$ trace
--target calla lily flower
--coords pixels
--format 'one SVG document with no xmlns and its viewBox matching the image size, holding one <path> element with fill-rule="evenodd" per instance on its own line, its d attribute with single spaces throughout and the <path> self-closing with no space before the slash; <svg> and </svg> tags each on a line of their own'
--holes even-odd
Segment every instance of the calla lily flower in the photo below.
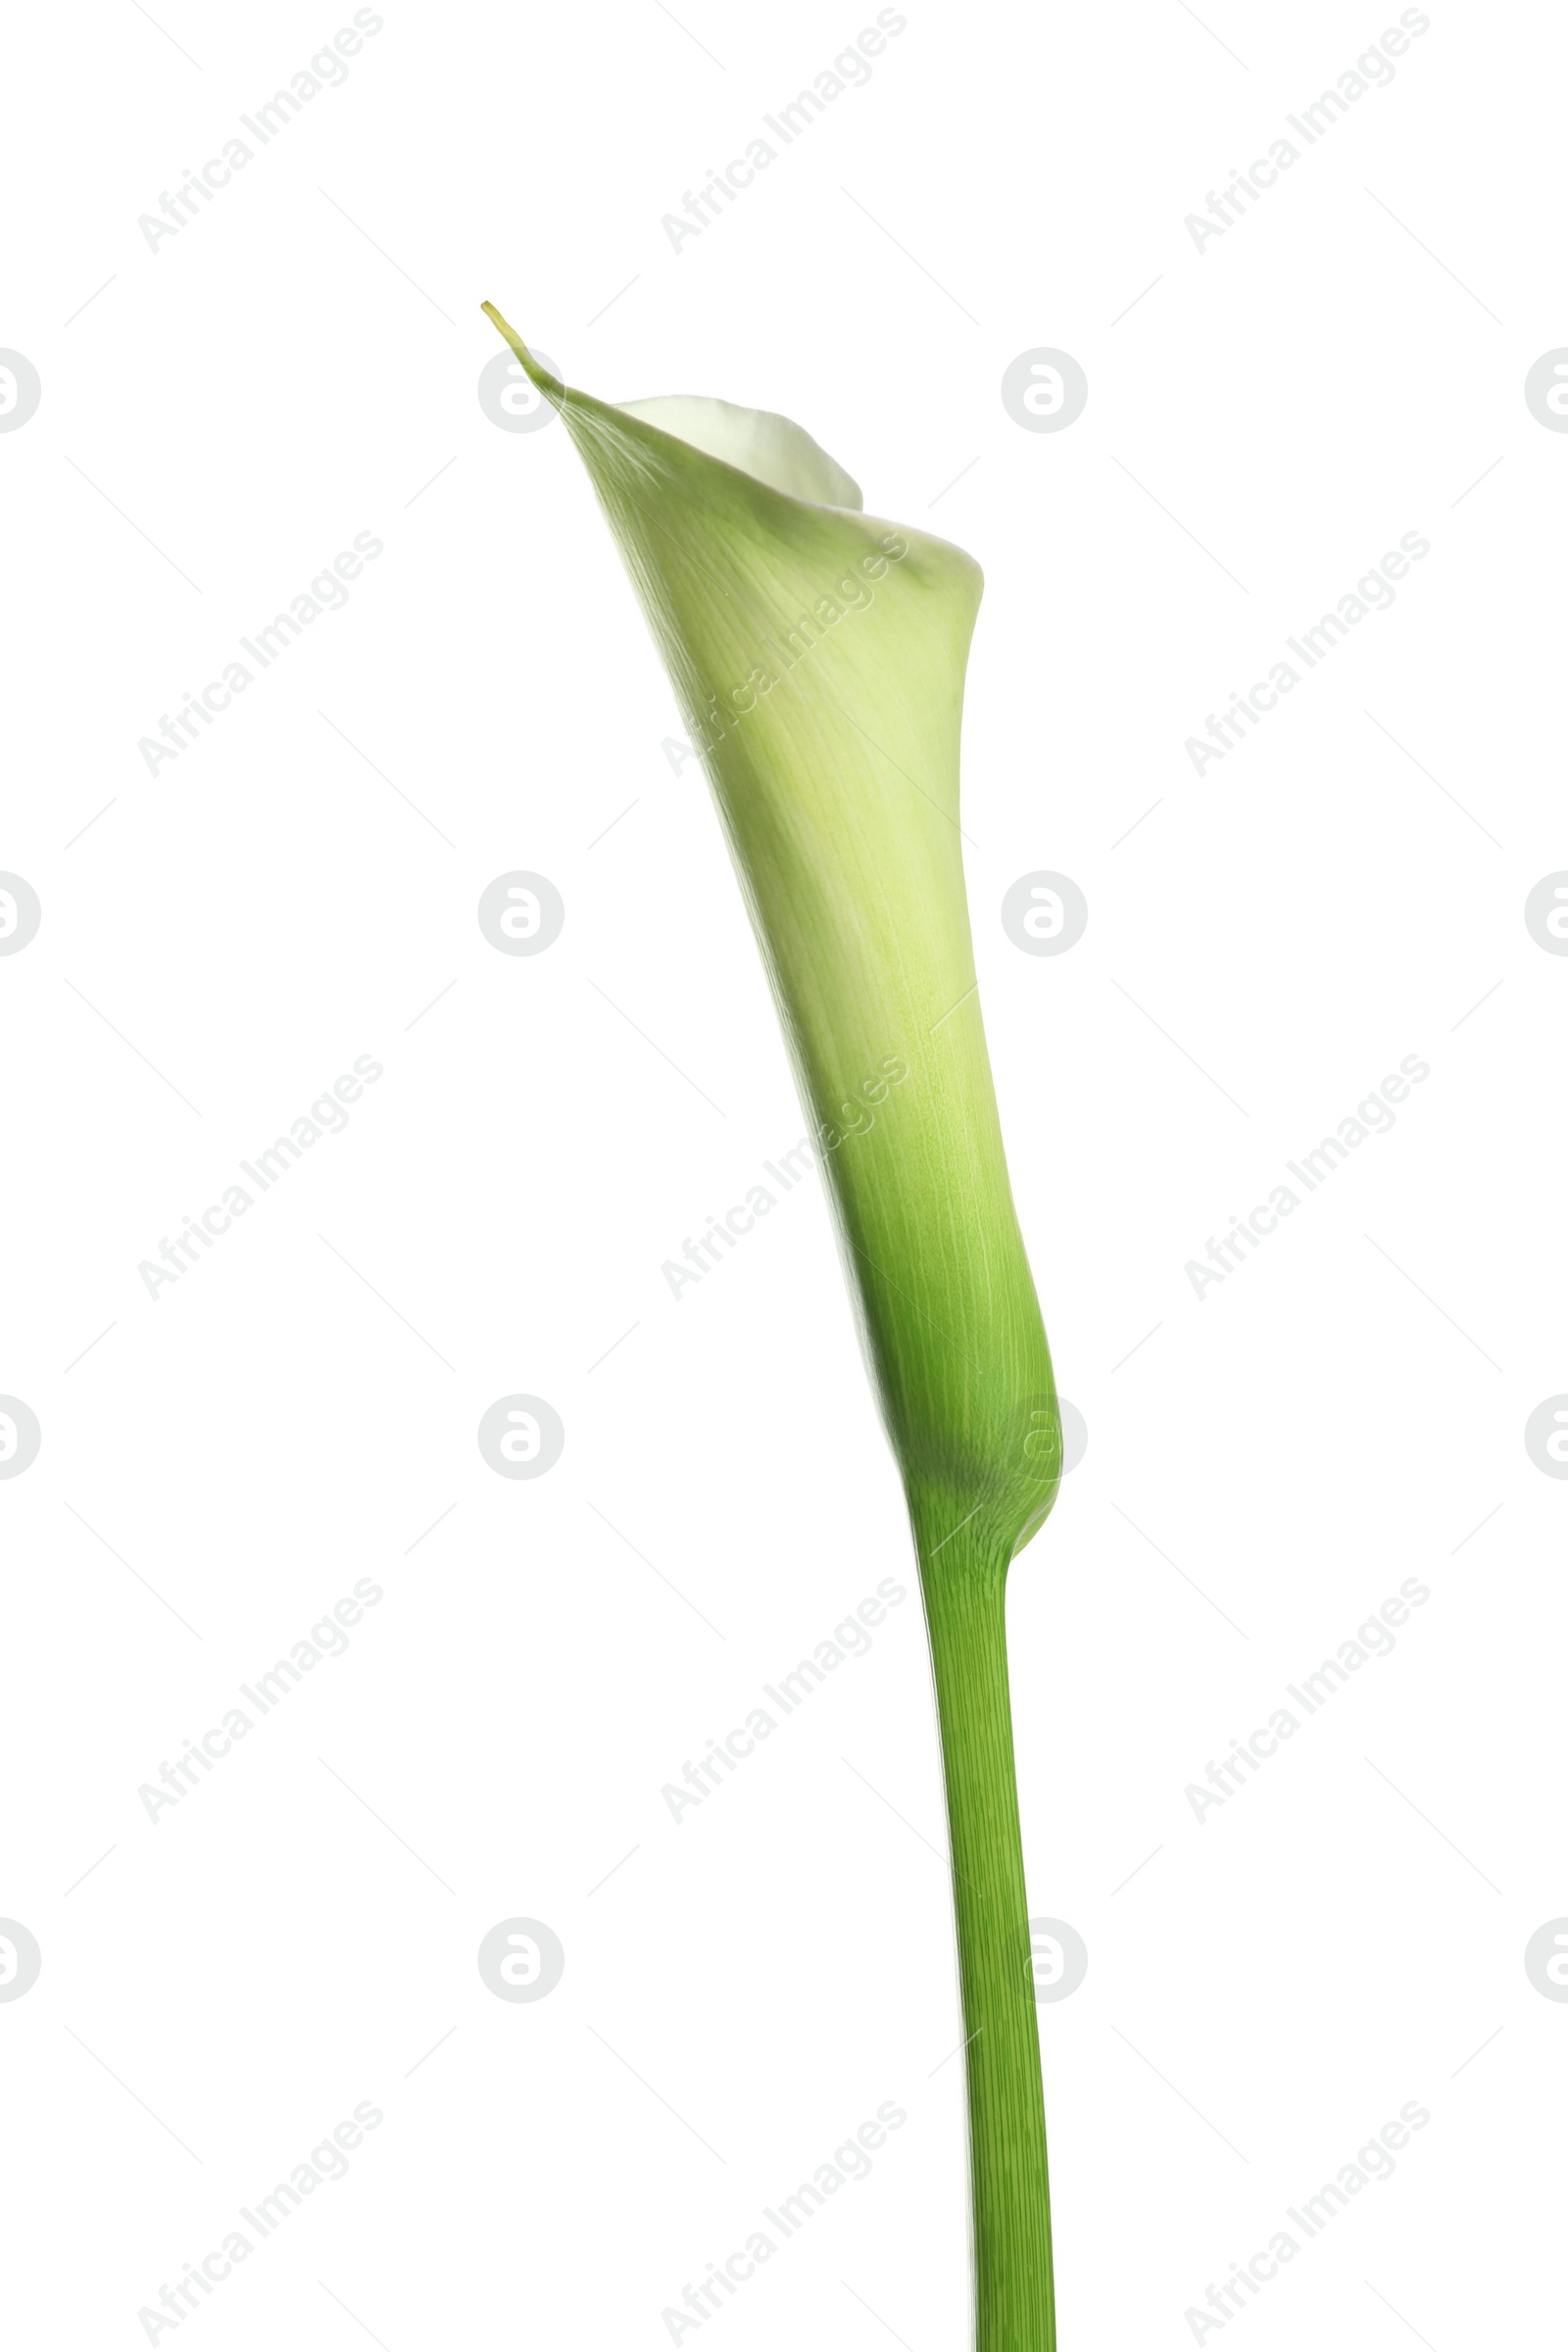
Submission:
<svg viewBox="0 0 1568 2352">
<path fill-rule="evenodd" d="M 864 514 L 857 483 L 799 426 L 777 416 L 685 395 L 610 405 L 558 381 L 490 305 L 484 308 L 568 429 L 632 581 L 706 770 L 759 943 L 808 1118 L 875 1390 L 906 1494 L 930 1641 L 948 1803 L 967 2074 L 978 2352 L 1054 2352 L 1055 2333 L 1038 2028 L 1016 1798 L 1004 1627 L 1008 1563 L 1046 1519 L 1059 1483 L 1061 1440 L 1049 1348 L 1011 1196 L 978 998 L 957 814 L 963 675 L 983 584 L 977 564 L 951 543 Z"/>
</svg>

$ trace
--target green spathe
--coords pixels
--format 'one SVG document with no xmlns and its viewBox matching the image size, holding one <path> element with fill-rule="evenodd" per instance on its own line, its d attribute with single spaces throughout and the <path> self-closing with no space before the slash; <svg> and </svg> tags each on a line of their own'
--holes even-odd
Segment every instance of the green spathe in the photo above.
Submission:
<svg viewBox="0 0 1568 2352">
<path fill-rule="evenodd" d="M 931 1638 L 952 1836 L 968 2069 L 978 2352 L 1050 2352 L 1055 2340 L 1038 2037 L 1015 1798 L 1003 1592 L 1008 1562 L 1048 1515 L 1060 1474 L 1060 1434 L 1049 1349 L 1012 1201 L 978 1001 L 958 823 L 958 743 L 965 663 L 983 584 L 977 564 L 952 544 L 864 515 L 858 487 L 801 428 L 780 417 L 690 396 L 612 406 L 560 383 L 486 304 L 537 389 L 557 407 L 584 463 L 704 760 L 807 1104 L 870 1368 L 909 1504 Z"/>
<path fill-rule="evenodd" d="M 958 829 L 958 738 L 965 662 L 982 586 L 978 565 L 951 544 L 864 516 L 856 484 L 795 424 L 720 402 L 684 398 L 611 406 L 557 382 L 497 318 L 536 385 L 559 409 L 585 465 L 667 667 L 713 790 L 815 1134 L 876 1385 L 921 1539 L 933 1544 L 972 1515 L 987 1548 L 1007 1557 L 1041 1524 L 1054 1493 L 1060 1457 L 1049 1351 L 1009 1188 L 978 1001 Z M 889 1091 L 890 1067 L 902 1062 L 909 1077 Z"/>
</svg>

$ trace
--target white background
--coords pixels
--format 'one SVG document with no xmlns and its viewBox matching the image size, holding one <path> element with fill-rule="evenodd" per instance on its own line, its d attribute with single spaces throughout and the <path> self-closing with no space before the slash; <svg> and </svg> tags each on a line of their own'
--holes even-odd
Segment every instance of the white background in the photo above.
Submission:
<svg viewBox="0 0 1568 2352">
<path fill-rule="evenodd" d="M 40 894 L 39 935 L 0 968 L 9 1108 L 1 1387 L 37 1412 L 42 1450 L 1 1493 L 8 1833 L 0 1906 L 42 1945 L 38 1984 L 1 2013 L 12 2335 L 29 2346 L 143 2343 L 137 2315 L 364 2100 L 384 2124 L 165 2344 L 663 2345 L 662 2312 L 886 2100 L 908 2124 L 700 2333 L 704 2347 L 960 2345 L 967 2280 L 958 2040 L 935 1734 L 914 1601 L 678 1828 L 659 1792 L 909 1555 L 814 1177 L 678 1303 L 659 1269 L 803 1130 L 743 908 L 664 680 L 564 431 L 501 432 L 477 405 L 490 297 L 576 382 L 609 397 L 710 392 L 796 416 L 863 483 L 870 512 L 952 535 L 986 567 L 963 751 L 975 947 L 1015 1187 L 1059 1371 L 1090 1445 L 1011 1587 L 1010 1641 L 1031 1903 L 1084 1935 L 1088 1981 L 1042 2017 L 1064 2348 L 1186 2345 L 1186 2313 L 1409 2100 L 1431 2124 L 1222 2333 L 1271 2347 L 1537 2342 L 1559 2312 L 1564 2010 L 1526 1981 L 1525 1939 L 1568 1905 L 1562 1876 L 1563 1487 L 1526 1457 L 1525 1416 L 1568 1384 L 1560 1223 L 1565 962 L 1526 934 L 1525 893 L 1567 860 L 1560 740 L 1565 441 L 1526 410 L 1525 370 L 1561 343 L 1561 24 L 1544 10 L 1450 8 L 1240 222 L 1199 251 L 1184 223 L 1398 16 L 1151 0 L 1098 15 L 929 6 L 724 217 L 675 253 L 660 221 L 834 59 L 875 12 L 625 0 L 594 13 L 389 4 L 352 68 L 156 252 L 138 227 L 352 13 L 100 4 L 13 26 L 3 162 L 13 237 L 0 337 L 40 371 L 38 414 L 1 441 L 10 699 L 0 862 Z M 1196 777 L 1185 742 L 1408 531 L 1432 552 L 1237 752 Z M 1183 1268 L 1410 1054 L 1431 1078 L 1240 1271 L 1199 1299 Z M 136 1791 L 364 1577 L 385 1595 L 332 1658 L 156 1825 Z M 1199 1823 L 1183 1792 L 1410 1576 L 1429 1602 L 1242 1792 Z M 351 1116 L 155 1301 L 136 1269 L 363 1054 L 385 1067 Z M 331 612 L 156 777 L 136 746 L 363 531 L 385 549 Z M 537 1482 L 496 1478 L 474 1444 L 481 1410 L 517 1390 L 555 1403 L 566 1449 Z M 501 956 L 474 920 L 484 884 L 518 866 L 557 883 L 567 922 L 546 955 Z M 1025 957 L 1001 930 L 1004 890 L 1038 867 L 1077 880 L 1091 920 L 1068 956 Z M 567 1962 L 548 2000 L 497 2001 L 474 1966 L 480 1936 L 514 1914 L 550 1923 Z M 1067 432 L 1021 431 L 999 397 L 1005 366 L 1042 345 L 1081 361 L 1090 403 Z"/>
</svg>

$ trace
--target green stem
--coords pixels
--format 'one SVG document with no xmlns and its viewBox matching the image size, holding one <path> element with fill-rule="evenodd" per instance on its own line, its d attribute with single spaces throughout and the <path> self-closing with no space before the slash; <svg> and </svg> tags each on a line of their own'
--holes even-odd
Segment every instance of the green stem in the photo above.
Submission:
<svg viewBox="0 0 1568 2352">
<path fill-rule="evenodd" d="M 921 1571 L 941 1735 L 949 1818 L 967 2078 L 975 2292 L 975 2352 L 1054 2352 L 1056 2343 L 1048 2171 L 1038 2028 L 1016 1788 L 1005 1643 L 1005 1563 L 960 1551 L 962 1533 L 922 1558 Z"/>
</svg>

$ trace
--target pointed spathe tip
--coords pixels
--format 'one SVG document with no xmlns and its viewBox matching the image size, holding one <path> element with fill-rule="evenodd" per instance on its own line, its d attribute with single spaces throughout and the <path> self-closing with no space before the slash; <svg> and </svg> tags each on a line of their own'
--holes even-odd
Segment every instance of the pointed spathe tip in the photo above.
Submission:
<svg viewBox="0 0 1568 2352">
<path fill-rule="evenodd" d="M 564 385 L 537 361 L 521 338 L 493 304 L 486 300 L 480 307 L 515 354 L 530 380 L 540 392 L 557 401 L 564 392 Z"/>
</svg>

